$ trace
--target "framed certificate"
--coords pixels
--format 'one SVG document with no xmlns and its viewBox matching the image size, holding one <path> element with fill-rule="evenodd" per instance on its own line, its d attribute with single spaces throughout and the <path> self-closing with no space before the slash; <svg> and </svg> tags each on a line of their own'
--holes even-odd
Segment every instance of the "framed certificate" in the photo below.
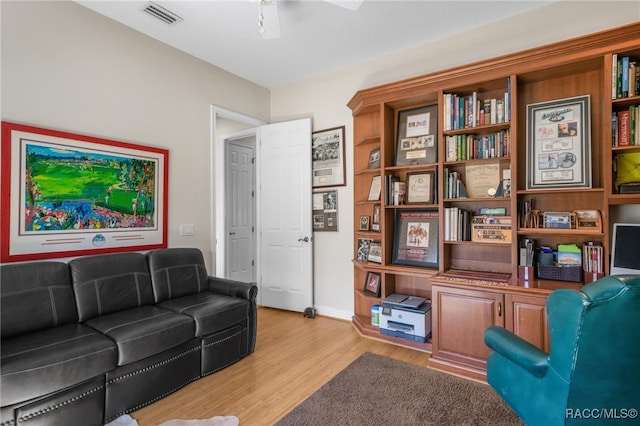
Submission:
<svg viewBox="0 0 640 426">
<path fill-rule="evenodd" d="M 591 188 L 590 102 L 590 95 L 581 96 L 527 105 L 527 189 Z"/>
<path fill-rule="evenodd" d="M 437 162 L 437 104 L 428 106 L 399 112 L 398 117 L 398 127 L 396 145 L 396 157 L 395 165 L 409 165 L 431 163 Z"/>
<path fill-rule="evenodd" d="M 426 172 L 412 173 L 408 173 L 406 186 L 407 188 L 407 204 L 414 204 L 418 203 L 429 204 L 434 204 L 435 202 L 434 190 L 435 184 L 435 171 L 424 171 Z"/>
</svg>

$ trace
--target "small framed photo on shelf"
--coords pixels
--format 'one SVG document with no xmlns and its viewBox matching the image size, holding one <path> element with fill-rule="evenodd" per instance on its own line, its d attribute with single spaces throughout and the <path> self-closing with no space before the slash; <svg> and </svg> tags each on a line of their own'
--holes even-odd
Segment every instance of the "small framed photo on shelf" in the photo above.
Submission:
<svg viewBox="0 0 640 426">
<path fill-rule="evenodd" d="M 372 180 L 367 200 L 370 201 L 376 201 L 380 200 L 381 194 L 381 177 L 382 176 L 378 175 L 372 177 Z"/>
<path fill-rule="evenodd" d="M 403 209 L 396 212 L 395 235 L 392 264 L 396 264 L 438 268 L 438 237 L 439 217 L 437 209 L 421 210 L 415 210 Z"/>
<path fill-rule="evenodd" d="M 377 204 L 373 206 L 373 212 L 371 226 L 371 230 L 376 232 L 380 232 L 380 218 L 381 208 L 380 204 Z"/>
<path fill-rule="evenodd" d="M 346 185 L 345 176 L 345 126 L 312 132 L 312 185 L 314 188 Z"/>
<path fill-rule="evenodd" d="M 378 273 L 369 271 L 366 276 L 363 291 L 368 294 L 375 297 L 379 297 L 381 293 L 381 275 Z"/>
<path fill-rule="evenodd" d="M 437 104 L 398 112 L 398 127 L 396 145 L 396 152 L 395 165 L 413 165 L 437 162 L 437 118 L 438 110 Z"/>
<path fill-rule="evenodd" d="M 602 224 L 600 212 L 599 210 L 575 210 L 576 220 L 576 228 L 584 230 L 592 230 L 595 232 L 602 232 Z"/>
<path fill-rule="evenodd" d="M 380 159 L 381 161 L 380 154 L 380 148 L 374 148 L 370 153 L 368 165 L 369 170 L 370 169 L 379 168 L 380 166 Z"/>
<path fill-rule="evenodd" d="M 590 95 L 580 96 L 527 105 L 527 148 L 526 167 L 527 177 L 526 186 L 527 190 L 544 189 L 591 188 L 592 184 L 591 168 L 590 107 Z"/>
<path fill-rule="evenodd" d="M 359 226 L 359 230 L 362 231 L 369 231 L 370 229 L 370 216 L 365 215 L 361 215 L 360 217 Z"/>
<path fill-rule="evenodd" d="M 367 239 L 361 238 L 362 239 L 358 239 L 357 251 L 356 256 L 356 260 L 363 263 L 368 261 L 368 257 L 370 246 L 370 245 L 372 241 L 371 239 Z"/>
<path fill-rule="evenodd" d="M 407 204 L 435 204 L 435 194 L 434 190 L 435 186 L 435 171 L 424 171 L 426 172 L 412 173 L 407 173 L 407 195 L 406 200 Z"/>
<path fill-rule="evenodd" d="M 382 251 L 381 242 L 379 241 L 372 241 L 370 244 L 368 257 L 368 261 L 381 264 L 382 262 Z"/>
</svg>

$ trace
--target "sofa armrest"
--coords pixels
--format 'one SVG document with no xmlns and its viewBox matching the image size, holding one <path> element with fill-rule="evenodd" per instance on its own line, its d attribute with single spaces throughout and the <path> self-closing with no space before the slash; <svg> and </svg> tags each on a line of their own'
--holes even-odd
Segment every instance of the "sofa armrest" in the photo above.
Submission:
<svg viewBox="0 0 640 426">
<path fill-rule="evenodd" d="M 484 337 L 485 343 L 489 348 L 535 375 L 539 377 L 544 376 L 548 368 L 548 354 L 529 343 L 518 336 L 503 328 L 497 326 L 493 326 L 485 330 Z"/>
<path fill-rule="evenodd" d="M 233 297 L 239 297 L 251 301 L 255 301 L 257 294 L 257 287 L 255 283 L 249 283 L 216 277 L 209 276 L 208 279 L 209 291 Z"/>
<path fill-rule="evenodd" d="M 242 298 L 248 300 L 249 304 L 248 327 L 248 348 L 249 354 L 254 352 L 255 348 L 257 332 L 257 295 L 258 289 L 256 283 L 249 283 L 223 278 L 208 276 L 209 291 L 228 296 Z"/>
</svg>

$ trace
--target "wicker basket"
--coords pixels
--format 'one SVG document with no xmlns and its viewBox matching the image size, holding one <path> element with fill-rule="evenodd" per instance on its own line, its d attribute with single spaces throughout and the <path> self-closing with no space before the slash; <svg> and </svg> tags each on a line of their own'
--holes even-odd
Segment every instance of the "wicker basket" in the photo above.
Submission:
<svg viewBox="0 0 640 426">
<path fill-rule="evenodd" d="M 557 266 L 537 264 L 537 277 L 541 279 L 546 279 L 576 282 L 582 282 L 582 274 L 583 270 L 581 265 L 575 266 Z"/>
</svg>

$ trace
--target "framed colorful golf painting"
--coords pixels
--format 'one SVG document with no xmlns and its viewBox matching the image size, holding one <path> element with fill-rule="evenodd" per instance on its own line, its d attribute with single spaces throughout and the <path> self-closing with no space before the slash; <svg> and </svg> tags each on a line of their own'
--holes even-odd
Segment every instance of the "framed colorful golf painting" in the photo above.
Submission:
<svg viewBox="0 0 640 426">
<path fill-rule="evenodd" d="M 0 227 L 2 227 L 0 261 L 7 262 L 66 257 L 109 252 L 146 250 L 167 247 L 167 224 L 168 150 L 7 122 L 2 122 L 1 205 Z"/>
</svg>

